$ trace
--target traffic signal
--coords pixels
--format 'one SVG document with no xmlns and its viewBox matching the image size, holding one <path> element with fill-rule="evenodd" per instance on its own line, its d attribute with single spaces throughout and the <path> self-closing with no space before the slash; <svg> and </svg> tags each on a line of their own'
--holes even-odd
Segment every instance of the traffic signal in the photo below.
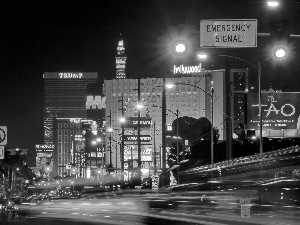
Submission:
<svg viewBox="0 0 300 225">
<path fill-rule="evenodd" d="M 285 39 L 286 41 L 290 36 L 290 24 L 288 20 L 281 20 L 279 21 L 274 21 L 270 22 L 270 35 L 273 40 L 280 41 Z"/>
<path fill-rule="evenodd" d="M 276 62 L 281 61 L 286 61 L 287 58 L 290 53 L 290 47 L 289 43 L 290 33 L 290 24 L 288 20 L 281 20 L 279 21 L 274 21 L 270 22 L 270 33 L 272 49 L 271 52 L 273 58 Z"/>
</svg>

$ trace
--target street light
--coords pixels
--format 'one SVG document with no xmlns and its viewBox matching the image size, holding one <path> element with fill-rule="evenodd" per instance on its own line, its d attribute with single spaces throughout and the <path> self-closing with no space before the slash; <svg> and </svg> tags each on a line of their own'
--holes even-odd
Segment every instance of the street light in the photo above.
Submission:
<svg viewBox="0 0 300 225">
<path fill-rule="evenodd" d="M 285 48 L 283 47 L 277 47 L 276 49 L 275 47 L 274 53 L 275 57 L 280 60 L 281 60 L 287 57 L 287 52 Z"/>
<path fill-rule="evenodd" d="M 263 145 L 262 126 L 262 118 L 261 99 L 261 65 L 259 61 L 257 65 L 257 66 L 246 60 L 235 56 L 228 55 L 224 55 L 220 54 L 221 55 L 212 55 L 214 56 L 232 58 L 246 63 L 249 65 L 250 65 L 256 69 L 257 69 L 258 75 L 258 80 L 259 104 L 259 117 L 260 141 L 260 154 L 264 153 L 263 152 Z M 199 53 L 198 56 L 199 59 L 203 59 L 207 58 L 207 55 L 204 53 Z M 278 55 L 280 55 L 283 57 L 284 57 L 284 53 L 282 51 L 284 50 L 281 50 L 281 54 Z"/>
<path fill-rule="evenodd" d="M 267 1 L 267 5 L 270 7 L 272 7 L 277 8 L 275 7 L 279 6 L 279 1 Z"/>
<path fill-rule="evenodd" d="M 173 51 L 174 51 L 176 55 L 185 55 L 187 52 L 188 51 L 187 46 L 188 46 L 186 42 L 182 40 L 180 40 L 173 43 Z"/>
</svg>

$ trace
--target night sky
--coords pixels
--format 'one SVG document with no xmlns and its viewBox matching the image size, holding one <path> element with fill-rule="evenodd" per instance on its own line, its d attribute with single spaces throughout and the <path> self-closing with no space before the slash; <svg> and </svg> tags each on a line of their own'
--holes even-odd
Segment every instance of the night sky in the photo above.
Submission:
<svg viewBox="0 0 300 225">
<path fill-rule="evenodd" d="M 47 72 L 97 72 L 102 79 L 112 79 L 115 75 L 115 58 L 117 44 L 121 33 L 125 43 L 127 58 L 127 77 L 132 78 L 138 75 L 142 77 L 158 77 L 171 69 L 172 65 L 182 63 L 193 65 L 197 63 L 195 55 L 200 50 L 216 54 L 225 54 L 237 56 L 255 64 L 260 61 L 262 65 L 262 77 L 263 87 L 267 89 L 271 87 L 294 88 L 300 92 L 300 73 L 299 60 L 300 38 L 289 38 L 290 52 L 289 59 L 284 63 L 274 63 L 269 56 L 270 39 L 266 37 L 258 37 L 258 47 L 242 49 L 201 49 L 199 41 L 200 19 L 258 19 L 258 33 L 269 33 L 269 21 L 286 19 L 290 21 L 292 34 L 300 34 L 300 0 L 285 4 L 275 11 L 267 8 L 263 0 L 184 0 L 126 0 L 122 1 L 110 0 L 92 1 L 88 0 L 80 1 L 5 1 L 0 2 L 0 25 L 1 31 L 0 54 L 0 126 L 8 126 L 8 147 L 29 149 L 29 165 L 34 167 L 34 144 L 43 144 L 43 84 L 42 73 Z M 189 52 L 184 59 L 176 57 L 171 53 L 172 42 L 179 37 L 189 40 Z M 203 63 L 203 67 L 210 69 L 217 69 L 224 68 L 224 63 L 219 59 Z M 255 85 L 257 75 L 255 69 L 250 69 L 250 78 Z M 230 66 L 237 68 L 245 68 L 249 66 L 233 61 Z"/>
</svg>

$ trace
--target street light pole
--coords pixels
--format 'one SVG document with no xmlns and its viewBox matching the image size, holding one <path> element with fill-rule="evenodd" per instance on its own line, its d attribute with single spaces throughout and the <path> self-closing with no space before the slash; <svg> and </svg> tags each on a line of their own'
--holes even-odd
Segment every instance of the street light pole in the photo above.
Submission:
<svg viewBox="0 0 300 225">
<path fill-rule="evenodd" d="M 112 164 L 111 155 L 112 157 L 112 141 L 111 143 L 112 137 L 112 131 L 110 131 L 109 142 L 110 140 L 110 148 L 109 152 L 110 160 L 110 164 Z M 112 129 L 111 124 L 112 121 L 111 116 L 111 109 L 110 112 L 110 126 Z"/>
<path fill-rule="evenodd" d="M 156 166 L 156 125 L 155 120 L 153 125 L 154 127 L 153 142 L 153 149 L 154 151 L 153 153 L 154 157 L 153 155 L 154 170 L 154 174 L 155 176 L 157 171 Z"/>
<path fill-rule="evenodd" d="M 166 184 L 166 146 L 166 108 L 166 92 L 165 81 L 165 77 L 163 77 L 163 82 L 162 87 L 163 85 L 162 92 L 162 140 L 161 159 L 161 166 L 162 170 L 161 174 L 162 174 L 161 180 L 162 182 L 162 186 L 165 186 Z"/>
<path fill-rule="evenodd" d="M 213 100 L 214 94 L 214 89 L 215 88 L 211 87 L 211 101 L 212 99 L 211 108 L 211 164 L 215 163 L 214 162 L 214 140 L 213 127 L 214 117 L 213 119 L 214 115 L 214 98 Z"/>
<path fill-rule="evenodd" d="M 259 88 L 258 86 L 259 96 L 259 114 L 260 120 L 259 124 L 260 128 L 259 126 L 260 136 L 260 154 L 264 153 L 263 152 L 263 143 L 262 126 L 262 117 L 261 100 L 261 65 L 259 61 L 258 64 L 258 68 L 257 66 L 258 72 L 258 80 Z"/>
<path fill-rule="evenodd" d="M 140 110 L 138 110 L 138 127 L 137 125 L 138 133 L 138 166 L 137 170 L 138 176 L 140 180 L 139 181 L 139 185 L 141 182 L 141 174 L 142 176 L 141 171 L 141 148 L 140 131 Z M 138 77 L 138 101 L 140 105 L 140 96 L 141 92 L 140 87 L 140 77 Z"/>
<path fill-rule="evenodd" d="M 179 118 L 179 111 L 177 107 L 176 114 L 176 128 L 177 126 L 176 130 L 177 148 L 176 157 L 177 155 L 177 165 L 179 165 L 179 136 L 178 138 L 179 132 L 179 126 L 178 128 L 179 124 L 178 120 Z M 177 184 L 179 184 L 179 166 L 177 169 Z"/>
</svg>

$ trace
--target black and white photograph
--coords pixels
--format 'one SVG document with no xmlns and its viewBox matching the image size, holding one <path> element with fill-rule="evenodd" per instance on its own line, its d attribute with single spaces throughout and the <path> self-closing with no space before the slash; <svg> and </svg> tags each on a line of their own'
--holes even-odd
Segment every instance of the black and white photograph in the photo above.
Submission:
<svg viewBox="0 0 300 225">
<path fill-rule="evenodd" d="M 0 4 L 0 174 L 0 224 L 7 225 L 122 225 L 257 225 L 299 225 L 300 214 L 300 0 L 64 0 L 2 0 Z"/>
</svg>

